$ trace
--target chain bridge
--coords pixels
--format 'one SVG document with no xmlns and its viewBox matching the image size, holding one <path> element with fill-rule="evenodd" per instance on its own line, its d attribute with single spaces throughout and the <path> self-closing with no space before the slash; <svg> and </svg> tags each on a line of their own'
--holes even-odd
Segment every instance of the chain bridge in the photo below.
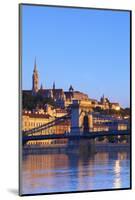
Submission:
<svg viewBox="0 0 135 200">
<path fill-rule="evenodd" d="M 102 131 L 98 132 L 92 131 L 93 126 L 93 122 L 91 109 L 91 105 L 87 102 L 83 103 L 77 100 L 74 100 L 72 105 L 71 108 L 71 113 L 68 114 L 62 117 L 57 118 L 54 120 L 50 122 L 26 131 L 22 131 L 22 141 L 25 145 L 28 141 L 33 140 L 40 140 L 59 139 L 79 140 L 82 139 L 89 140 L 100 137 L 114 135 L 112 136 L 125 135 L 130 135 L 130 130 L 118 130 Z M 66 132 L 62 134 L 57 134 L 53 131 L 52 133 L 50 130 L 51 128 L 64 122 L 68 120 L 72 121 L 71 122 L 71 125 L 70 132 Z M 42 132 L 46 130 L 45 134 Z"/>
</svg>

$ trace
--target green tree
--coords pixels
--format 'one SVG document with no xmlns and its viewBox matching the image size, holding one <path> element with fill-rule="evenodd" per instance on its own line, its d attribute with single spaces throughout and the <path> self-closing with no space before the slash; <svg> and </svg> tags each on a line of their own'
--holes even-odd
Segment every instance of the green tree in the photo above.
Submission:
<svg viewBox="0 0 135 200">
<path fill-rule="evenodd" d="M 115 141 L 115 136 L 111 135 L 109 137 L 108 135 L 108 140 L 110 143 L 114 143 Z"/>
<path fill-rule="evenodd" d="M 49 104 L 53 106 L 55 106 L 55 103 L 53 99 L 51 98 L 46 98 L 44 97 L 40 94 L 34 95 L 27 93 L 23 93 L 22 96 L 22 101 L 23 109 L 32 110 L 36 108 L 38 106 L 40 108 L 44 108 L 42 107 L 46 104 Z"/>
<path fill-rule="evenodd" d="M 103 141 L 104 140 L 104 136 L 100 136 L 99 138 L 98 136 L 98 141 Z"/>
</svg>

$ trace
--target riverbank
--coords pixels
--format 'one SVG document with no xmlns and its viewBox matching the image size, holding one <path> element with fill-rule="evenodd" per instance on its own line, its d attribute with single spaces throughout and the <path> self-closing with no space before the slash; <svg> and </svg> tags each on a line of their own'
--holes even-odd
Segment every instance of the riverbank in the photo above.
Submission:
<svg viewBox="0 0 135 200">
<path fill-rule="evenodd" d="M 58 153 L 88 153 L 89 151 L 85 146 L 83 149 L 83 145 L 80 149 L 80 146 L 76 145 L 58 144 L 56 144 L 54 145 L 39 146 L 37 145 L 25 146 L 23 149 L 23 154 L 44 154 L 53 153 L 51 154 Z M 94 145 L 94 153 L 101 152 L 111 152 L 111 151 L 115 152 L 119 151 L 120 152 L 130 152 L 130 144 L 128 143 L 121 143 L 116 144 L 112 143 L 98 143 Z"/>
<path fill-rule="evenodd" d="M 124 152 L 122 151 L 129 152 L 130 152 L 130 144 L 128 143 L 117 143 L 119 144 L 109 143 L 105 144 L 99 143 L 100 144 L 95 144 L 96 151 L 99 152 L 104 152 L 117 151 L 121 151 Z"/>
</svg>

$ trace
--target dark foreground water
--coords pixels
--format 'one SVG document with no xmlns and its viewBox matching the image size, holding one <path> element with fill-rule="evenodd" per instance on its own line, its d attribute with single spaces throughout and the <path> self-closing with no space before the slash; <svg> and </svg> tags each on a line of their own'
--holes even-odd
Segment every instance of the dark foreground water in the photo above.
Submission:
<svg viewBox="0 0 135 200">
<path fill-rule="evenodd" d="M 130 158 L 128 153 L 124 152 L 113 152 L 115 153 L 109 152 L 98 153 L 93 156 L 72 154 L 54 154 L 26 155 L 23 157 L 22 176 L 22 190 L 23 194 L 45 193 L 62 192 L 71 191 L 94 190 L 105 189 L 126 188 L 130 188 Z"/>
</svg>

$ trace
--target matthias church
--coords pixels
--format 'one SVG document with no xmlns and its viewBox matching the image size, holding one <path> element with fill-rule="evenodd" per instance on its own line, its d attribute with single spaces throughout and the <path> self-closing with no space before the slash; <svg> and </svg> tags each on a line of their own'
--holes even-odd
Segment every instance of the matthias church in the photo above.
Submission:
<svg viewBox="0 0 135 200">
<path fill-rule="evenodd" d="M 48 89 L 43 87 L 42 83 L 40 87 L 39 86 L 39 75 L 37 67 L 36 60 L 35 61 L 34 68 L 32 78 L 32 90 L 25 90 L 22 92 L 27 93 L 31 93 L 33 95 L 41 95 L 45 98 L 52 98 L 57 106 L 63 108 L 64 108 L 72 104 L 72 100 L 75 99 L 87 101 L 89 101 L 89 99 L 88 95 L 78 91 L 74 91 L 74 88 L 70 84 L 69 91 L 65 91 L 61 88 L 56 88 L 55 86 L 55 82 L 53 82 L 52 87 L 53 88 Z"/>
<path fill-rule="evenodd" d="M 94 108 L 99 107 L 102 109 L 109 109 L 120 110 L 120 106 L 119 103 L 113 102 L 113 103 L 109 101 L 109 99 L 104 97 L 104 94 L 98 102 L 96 99 L 90 99 L 87 94 L 85 94 L 79 91 L 75 91 L 71 84 L 68 91 L 65 91 L 61 88 L 56 88 L 55 83 L 53 81 L 52 88 L 48 89 L 43 87 L 42 83 L 40 87 L 39 86 L 39 75 L 37 67 L 36 60 L 35 60 L 33 73 L 32 78 L 32 90 L 23 90 L 23 93 L 28 93 L 32 95 L 41 95 L 45 98 L 50 98 L 54 100 L 56 106 L 60 107 L 61 108 L 65 108 L 72 104 L 73 102 L 73 100 L 78 100 L 91 104 L 91 108 Z"/>
</svg>

